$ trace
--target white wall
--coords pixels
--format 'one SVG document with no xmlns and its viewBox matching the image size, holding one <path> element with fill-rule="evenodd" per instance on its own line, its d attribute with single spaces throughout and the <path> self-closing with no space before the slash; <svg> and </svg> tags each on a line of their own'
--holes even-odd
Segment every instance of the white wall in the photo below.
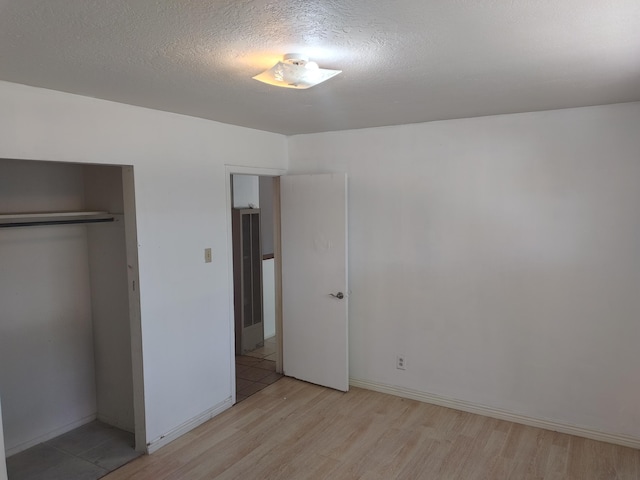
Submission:
<svg viewBox="0 0 640 480">
<path fill-rule="evenodd" d="M 261 215 L 261 246 L 263 255 L 274 254 L 274 225 L 273 202 L 273 187 L 274 179 L 271 177 L 259 177 L 259 195 Z"/>
<path fill-rule="evenodd" d="M 98 224 L 87 226 L 91 295 L 91 308 L 94 334 L 95 374 L 95 384 L 97 404 L 97 418 L 106 423 L 134 433 L 133 382 L 129 312 L 125 233 L 123 215 L 116 215 L 113 223 Z"/>
<path fill-rule="evenodd" d="M 92 331 L 89 269 L 87 260 L 88 248 L 86 226 L 70 226 L 60 227 L 2 228 L 0 232 L 0 392 L 3 401 L 5 445 L 8 452 L 14 453 L 85 422 L 95 418 L 96 408 L 94 358 Z M 17 213 L 83 209 L 84 202 L 83 172 L 81 166 L 43 164 L 38 162 L 22 162 L 0 159 L 0 212 Z"/>
<path fill-rule="evenodd" d="M 227 244 L 227 216 L 225 163 L 258 167 L 287 168 L 286 140 L 283 136 L 162 112 L 8 83 L 0 82 L 0 158 L 32 159 L 134 165 L 138 236 L 147 442 L 155 442 L 213 411 L 231 399 L 232 344 L 230 316 L 229 266 L 228 257 L 231 246 Z M 207 247 L 213 248 L 213 262 L 205 265 L 202 251 Z"/>
<path fill-rule="evenodd" d="M 349 174 L 350 302 L 350 376 L 356 379 L 428 393 L 510 411 L 522 415 L 640 438 L 640 383 L 638 379 L 640 324 L 640 216 L 637 209 L 640 204 L 640 103 L 449 121 L 393 127 L 295 136 L 289 139 L 291 172 L 345 171 Z M 407 371 L 395 369 L 395 355 L 401 353 L 407 357 Z"/>
<path fill-rule="evenodd" d="M 91 295 L 91 307 L 93 327 L 96 381 L 97 419 L 133 433 L 134 428 L 133 385 L 126 250 L 122 179 L 122 167 L 87 165 L 84 168 L 85 208 L 89 210 L 107 211 L 115 215 L 115 222 L 87 225 Z"/>
</svg>

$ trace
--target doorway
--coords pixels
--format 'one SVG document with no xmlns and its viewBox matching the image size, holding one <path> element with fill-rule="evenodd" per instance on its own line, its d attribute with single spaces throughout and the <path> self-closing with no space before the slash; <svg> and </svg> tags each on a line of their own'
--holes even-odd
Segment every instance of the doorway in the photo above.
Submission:
<svg viewBox="0 0 640 480">
<path fill-rule="evenodd" d="M 274 177 L 274 241 L 276 301 L 276 371 L 298 379 L 346 392 L 349 385 L 348 346 L 348 317 L 349 307 L 347 229 L 347 173 L 338 173 L 285 175 L 283 170 L 231 166 L 226 167 L 227 180 L 228 222 L 228 245 L 233 243 L 231 224 L 232 198 L 232 175 L 261 175 Z M 228 255 L 229 263 L 231 352 L 235 352 L 235 340 L 233 254 Z M 236 386 L 235 354 L 230 365 L 232 396 L 235 400 Z M 283 351 L 286 355 L 286 373 Z"/>
<path fill-rule="evenodd" d="M 276 220 L 274 209 L 277 179 L 272 176 L 241 174 L 231 174 L 229 180 L 231 203 L 233 278 L 234 341 L 235 365 L 235 384 L 236 404 L 283 377 L 279 365 L 279 345 L 276 324 L 276 287 L 274 225 Z"/>
</svg>

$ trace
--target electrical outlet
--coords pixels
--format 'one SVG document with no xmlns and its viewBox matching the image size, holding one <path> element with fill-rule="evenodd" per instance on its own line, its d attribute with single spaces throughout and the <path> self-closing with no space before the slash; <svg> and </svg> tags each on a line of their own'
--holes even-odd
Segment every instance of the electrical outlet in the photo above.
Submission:
<svg viewBox="0 0 640 480">
<path fill-rule="evenodd" d="M 205 263 L 211 263 L 212 261 L 212 249 L 210 248 L 205 248 L 204 253 L 204 257 Z"/>
<path fill-rule="evenodd" d="M 406 359 L 404 355 L 397 355 L 396 360 L 396 368 L 401 370 L 405 370 L 406 368 Z"/>
</svg>

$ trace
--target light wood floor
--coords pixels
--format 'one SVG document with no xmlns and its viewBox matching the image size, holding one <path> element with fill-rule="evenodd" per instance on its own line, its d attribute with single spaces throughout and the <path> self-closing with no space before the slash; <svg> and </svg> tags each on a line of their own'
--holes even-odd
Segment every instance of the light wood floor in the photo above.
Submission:
<svg viewBox="0 0 640 480">
<path fill-rule="evenodd" d="M 142 457 L 103 478 L 110 480 L 289 479 L 352 479 L 375 480 L 408 479 L 555 479 L 572 480 L 640 478 L 640 451 L 449 409 L 356 388 L 345 394 L 287 378 L 283 378 L 150 456 Z"/>
</svg>

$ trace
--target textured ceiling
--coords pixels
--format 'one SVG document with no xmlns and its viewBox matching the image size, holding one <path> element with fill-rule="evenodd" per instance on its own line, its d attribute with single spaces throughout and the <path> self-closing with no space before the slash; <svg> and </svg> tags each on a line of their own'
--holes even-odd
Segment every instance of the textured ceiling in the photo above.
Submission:
<svg viewBox="0 0 640 480">
<path fill-rule="evenodd" d="M 304 133 L 640 100 L 640 0 L 189 0 L 0 0 L 0 79 L 190 115 L 285 134 Z M 272 87 L 250 79 L 290 52 L 305 53 L 324 68 L 342 69 L 344 73 L 316 87 L 301 91 Z"/>
</svg>

